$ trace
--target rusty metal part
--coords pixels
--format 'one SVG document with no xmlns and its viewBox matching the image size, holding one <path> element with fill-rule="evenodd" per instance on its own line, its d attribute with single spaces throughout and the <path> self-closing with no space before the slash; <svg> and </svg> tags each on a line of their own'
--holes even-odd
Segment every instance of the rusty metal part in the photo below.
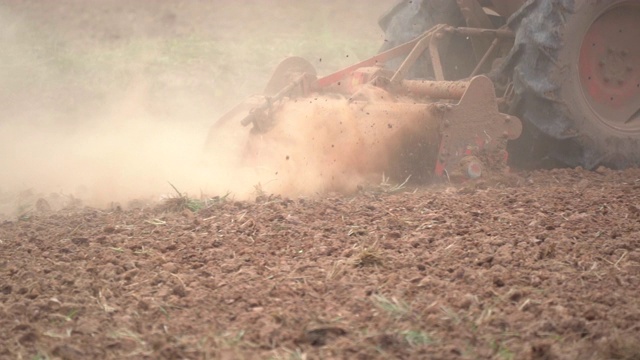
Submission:
<svg viewBox="0 0 640 360">
<path fill-rule="evenodd" d="M 469 36 L 484 36 L 511 39 L 515 37 L 515 33 L 507 28 L 493 29 L 472 28 L 468 27 L 455 27 L 447 26 L 442 30 L 460 35 Z"/>
<path fill-rule="evenodd" d="M 579 74 L 583 92 L 585 98 L 601 122 L 608 126 L 618 130 L 635 132 L 640 130 L 640 48 L 639 44 L 640 40 L 640 1 L 628 1 L 609 9 L 599 16 L 588 29 L 580 49 L 579 68 Z"/>
<path fill-rule="evenodd" d="M 480 176 L 489 168 L 506 168 L 507 155 L 506 150 L 506 141 L 518 138 L 523 130 L 519 118 L 499 113 L 494 88 L 491 80 L 484 76 L 477 76 L 467 82 L 414 82 L 405 80 L 402 84 L 413 84 L 428 91 L 423 92 L 442 98 L 459 99 L 457 103 L 436 101 L 432 103 L 355 101 L 351 104 L 361 134 L 355 141 L 362 146 L 358 169 L 362 171 L 382 172 L 401 181 L 409 176 L 414 180 L 423 181 L 432 175 L 454 177 L 475 178 Z"/>
<path fill-rule="evenodd" d="M 310 62 L 303 58 L 295 56 L 291 56 L 286 58 L 279 63 L 273 73 L 263 92 L 264 96 L 275 96 L 284 88 L 293 82 L 302 74 L 317 75 L 316 70 Z"/>
<path fill-rule="evenodd" d="M 439 81 L 445 80 L 444 71 L 441 59 L 439 48 L 440 43 L 447 40 L 448 34 L 455 34 L 467 36 L 473 39 L 480 37 L 481 38 L 488 36 L 494 38 L 493 42 L 489 45 L 487 50 L 484 52 L 480 61 L 474 70 L 472 76 L 476 75 L 480 67 L 484 65 L 491 57 L 497 48 L 502 39 L 507 39 L 512 40 L 515 36 L 513 32 L 505 27 L 498 29 L 491 29 L 455 27 L 444 25 L 439 25 L 426 32 L 418 39 L 413 48 L 402 64 L 398 69 L 395 75 L 391 78 L 391 82 L 395 84 L 401 83 L 405 78 L 409 71 L 415 64 L 418 58 L 428 49 L 435 79 Z"/>
<path fill-rule="evenodd" d="M 467 81 L 439 81 L 417 80 L 403 80 L 401 84 L 403 90 L 411 94 L 421 96 L 427 96 L 436 99 L 460 99 L 468 88 L 469 82 Z"/>
<path fill-rule="evenodd" d="M 477 76 L 466 82 L 411 81 L 406 79 L 402 85 L 413 86 L 423 94 L 444 99 L 459 99 L 458 103 L 436 102 L 423 104 L 404 102 L 356 102 L 355 106 L 360 108 L 356 113 L 361 115 L 358 122 L 362 136 L 357 140 L 365 143 L 368 155 L 362 158 L 368 170 L 382 172 L 397 179 L 401 179 L 411 175 L 412 179 L 420 181 L 434 174 L 440 176 L 475 178 L 481 176 L 486 168 L 506 168 L 507 155 L 506 150 L 506 141 L 518 138 L 522 131 L 522 125 L 519 119 L 499 112 L 493 84 L 490 79 L 484 76 Z M 490 165 L 482 161 L 487 159 L 491 160 Z"/>
<path fill-rule="evenodd" d="M 224 114 L 215 122 L 210 131 L 209 138 L 211 138 L 211 135 L 218 132 L 219 129 L 225 126 L 230 123 L 239 123 L 249 115 L 252 111 L 254 109 L 262 105 L 264 101 L 264 96 L 253 96 L 236 105 L 231 109 Z"/>
<path fill-rule="evenodd" d="M 444 80 L 444 70 L 440 56 L 439 47 L 442 42 L 447 41 L 447 37 L 453 34 L 473 37 L 492 37 L 496 39 L 513 39 L 514 33 L 507 28 L 493 29 L 486 29 L 462 27 L 458 28 L 445 25 L 438 25 L 413 40 L 381 53 L 377 55 L 329 75 L 319 78 L 314 84 L 313 89 L 320 90 L 333 86 L 339 83 L 344 86 L 343 81 L 347 80 L 359 69 L 367 67 L 381 67 L 389 60 L 403 56 L 407 56 L 391 79 L 391 83 L 400 84 L 423 53 L 428 50 L 434 74 L 435 80 Z M 490 58 L 498 44 L 491 46 L 484 54 L 480 63 L 484 64 Z M 348 86 L 344 89 L 349 91 Z"/>
<path fill-rule="evenodd" d="M 253 108 L 246 117 L 245 117 L 239 122 L 244 126 L 251 124 L 255 127 L 253 127 L 252 131 L 261 132 L 267 131 L 271 126 L 272 118 L 270 114 L 274 106 L 277 106 L 279 101 L 287 97 L 304 94 L 307 92 L 306 90 L 316 79 L 315 75 L 306 73 L 297 75 L 297 77 L 273 96 L 265 96 L 261 104 Z"/>
<path fill-rule="evenodd" d="M 425 50 L 433 45 L 432 38 L 435 34 L 440 33 L 447 26 L 443 25 L 438 25 L 425 33 L 417 39 L 417 41 L 409 54 L 400 66 L 394 75 L 391 79 L 391 83 L 398 83 L 404 79 L 409 71 L 414 65 L 415 63 Z M 433 55 L 432 57 L 432 63 L 433 61 Z"/>
<path fill-rule="evenodd" d="M 286 97 L 295 97 L 309 93 L 312 86 L 317 79 L 315 68 L 305 59 L 298 57 L 289 57 L 281 61 L 274 71 L 264 91 L 264 96 L 259 104 L 251 109 L 240 121 L 241 125 L 246 126 L 253 123 L 252 132 L 263 132 L 267 131 L 271 128 L 273 120 L 271 113 L 274 107 L 279 105 L 279 102 Z"/>
<path fill-rule="evenodd" d="M 358 91 L 363 85 L 371 83 L 375 84 L 380 82 L 383 79 L 387 79 L 393 76 L 394 72 L 379 66 L 375 66 L 371 67 L 363 67 L 353 71 L 349 77 L 349 78 L 321 89 L 325 92 L 335 92 L 347 95 L 351 95 Z M 387 86 L 375 85 L 382 88 Z"/>
<path fill-rule="evenodd" d="M 417 38 L 406 43 L 400 45 L 355 64 L 326 76 L 319 78 L 315 84 L 316 88 L 321 89 L 337 83 L 347 78 L 355 71 L 361 68 L 366 67 L 382 66 L 389 60 L 405 55 L 411 52 L 416 46 L 430 31 Z"/>
<path fill-rule="evenodd" d="M 244 126 L 251 124 L 255 125 L 252 131 L 264 131 L 268 130 L 271 120 L 270 113 L 279 102 L 286 97 L 293 97 L 308 94 L 317 79 L 315 70 L 311 64 L 303 58 L 295 57 L 290 57 L 283 60 L 275 69 L 264 91 L 264 95 L 252 97 L 237 105 L 221 117 L 213 126 L 211 132 L 215 131 L 226 124 L 231 121 L 236 121 Z"/>
<path fill-rule="evenodd" d="M 474 28 L 491 29 L 495 27 L 477 0 L 457 0 L 457 3 L 468 27 Z M 491 45 L 491 40 L 484 37 L 472 37 L 470 40 L 477 59 L 481 59 Z"/>
<path fill-rule="evenodd" d="M 432 35 L 430 39 L 428 48 L 432 67 L 434 76 L 436 80 L 441 81 L 445 80 L 444 71 L 442 64 L 440 53 L 440 43 L 442 43 L 446 35 L 444 34 L 449 35 L 449 33 L 439 31 Z M 446 39 L 448 40 L 448 35 Z"/>
<path fill-rule="evenodd" d="M 448 104 L 443 107 L 443 120 L 441 124 L 441 141 L 435 171 L 436 175 L 450 175 L 457 171 L 463 158 L 470 156 L 496 158 L 503 157 L 501 166 L 506 166 L 506 141 L 518 138 L 522 131 L 522 124 L 518 118 L 510 115 L 503 114 L 499 112 L 493 84 L 490 79 L 484 76 L 477 76 L 471 80 L 459 103 L 455 105 Z"/>
</svg>

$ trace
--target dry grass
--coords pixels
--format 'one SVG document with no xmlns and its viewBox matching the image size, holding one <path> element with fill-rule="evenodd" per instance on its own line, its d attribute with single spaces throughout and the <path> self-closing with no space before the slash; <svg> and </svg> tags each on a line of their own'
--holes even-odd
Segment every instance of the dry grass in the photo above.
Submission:
<svg viewBox="0 0 640 360">
<path fill-rule="evenodd" d="M 395 319 L 401 319 L 411 314 L 411 307 L 406 303 L 394 297 L 388 298 L 382 295 L 376 294 L 372 294 L 372 300 L 375 306 L 384 311 L 389 315 Z"/>
<path fill-rule="evenodd" d="M 226 201 L 230 195 L 229 191 L 223 196 L 207 197 L 201 194 L 200 199 L 190 198 L 188 194 L 180 192 L 173 184 L 169 183 L 176 193 L 176 195 L 164 199 L 161 208 L 163 211 L 172 212 L 181 212 L 187 210 L 193 212 L 197 212 L 201 210 Z"/>
<path fill-rule="evenodd" d="M 370 246 L 363 245 L 361 251 L 357 255 L 355 262 L 355 267 L 372 267 L 383 266 L 384 261 L 384 257 L 383 253 L 380 249 L 377 241 Z"/>
</svg>

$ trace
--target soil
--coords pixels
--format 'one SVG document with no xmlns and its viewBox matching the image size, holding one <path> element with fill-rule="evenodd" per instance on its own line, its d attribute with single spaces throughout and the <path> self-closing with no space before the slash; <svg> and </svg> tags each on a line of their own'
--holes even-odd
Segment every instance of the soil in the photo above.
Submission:
<svg viewBox="0 0 640 360">
<path fill-rule="evenodd" d="M 363 189 L 357 194 L 292 199 L 258 194 L 255 201 L 217 200 L 195 213 L 170 202 L 149 208 L 103 210 L 74 207 L 52 213 L 42 201 L 38 212 L 16 221 L 4 221 L 0 226 L 0 358 L 120 359 L 124 358 L 171 359 L 305 358 L 560 359 L 639 359 L 640 297 L 640 170 L 613 171 L 602 168 L 594 173 L 580 169 L 515 173 L 496 181 L 482 180 L 455 185 L 444 184 L 392 193 L 383 187 Z"/>
<path fill-rule="evenodd" d="M 39 189 L 21 195 L 34 201 L 33 209 L 8 218 L 0 216 L 0 359 L 431 359 L 640 359 L 640 169 L 617 171 L 601 168 L 596 171 L 573 169 L 515 172 L 503 177 L 421 187 L 367 186 L 352 194 L 329 194 L 290 198 L 270 195 L 257 186 L 254 199 L 239 201 L 230 196 L 213 198 L 196 211 L 184 198 L 172 198 L 160 204 L 134 203 L 125 209 L 115 204 L 110 208 L 88 208 L 71 196 L 42 196 Z M 324 1 L 321 10 L 309 6 L 301 19 L 296 0 L 279 0 L 275 22 L 254 7 L 268 2 L 245 0 L 246 7 L 230 7 L 231 2 L 162 2 L 109 0 L 93 7 L 80 0 L 48 2 L 5 0 L 0 10 L 15 9 L 27 20 L 67 39 L 67 35 L 92 48 L 124 41 L 131 34 L 142 37 L 185 36 L 195 31 L 222 37 L 247 28 L 247 18 L 282 25 L 278 39 L 323 14 L 350 28 L 354 37 L 378 30 L 374 21 L 357 12 L 365 1 Z M 80 176 L 61 165 L 50 172 Z M 26 105 L 13 109 L 28 120 Z"/>
</svg>

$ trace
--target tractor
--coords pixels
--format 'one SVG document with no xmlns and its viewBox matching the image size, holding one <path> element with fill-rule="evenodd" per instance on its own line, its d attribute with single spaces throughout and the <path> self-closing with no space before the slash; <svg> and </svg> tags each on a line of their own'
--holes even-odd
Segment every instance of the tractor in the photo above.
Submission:
<svg viewBox="0 0 640 360">
<path fill-rule="evenodd" d="M 399 3 L 380 18 L 379 23 L 385 34 L 385 40 L 377 54 L 331 74 L 319 77 L 310 62 L 298 57 L 286 58 L 275 70 L 263 93 L 238 105 L 216 122 L 210 132 L 207 144 L 216 145 L 227 126 L 248 127 L 249 141 L 244 145 L 246 157 L 259 161 L 261 154 L 269 151 L 268 138 L 281 139 L 289 123 L 282 121 L 295 103 L 316 103 L 314 112 L 320 111 L 327 99 L 343 98 L 344 110 L 356 128 L 347 132 L 352 146 L 335 149 L 335 144 L 319 144 L 316 150 L 330 161 L 336 157 L 350 157 L 348 168 L 421 182 L 436 177 L 474 179 L 492 171 L 504 171 L 514 166 L 539 168 L 565 166 L 593 169 L 600 165 L 619 169 L 640 164 L 640 1 L 632 0 L 406 0 Z M 329 119 L 322 126 L 335 130 L 344 124 Z M 297 112 L 297 122 L 306 120 Z"/>
</svg>

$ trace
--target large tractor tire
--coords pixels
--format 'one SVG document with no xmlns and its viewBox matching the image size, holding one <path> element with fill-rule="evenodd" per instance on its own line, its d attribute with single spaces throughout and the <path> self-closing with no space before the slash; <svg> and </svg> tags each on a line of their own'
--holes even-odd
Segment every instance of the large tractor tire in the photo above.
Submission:
<svg viewBox="0 0 640 360">
<path fill-rule="evenodd" d="M 640 165 L 640 0 L 530 0 L 509 19 L 509 24 L 516 32 L 515 44 L 503 69 L 503 75 L 513 75 L 514 87 L 516 95 L 513 109 L 526 123 L 526 133 L 519 147 L 520 155 L 529 156 L 533 153 L 548 152 L 548 156 L 570 166 L 581 166 L 592 169 L 600 164 L 616 168 Z"/>
</svg>

